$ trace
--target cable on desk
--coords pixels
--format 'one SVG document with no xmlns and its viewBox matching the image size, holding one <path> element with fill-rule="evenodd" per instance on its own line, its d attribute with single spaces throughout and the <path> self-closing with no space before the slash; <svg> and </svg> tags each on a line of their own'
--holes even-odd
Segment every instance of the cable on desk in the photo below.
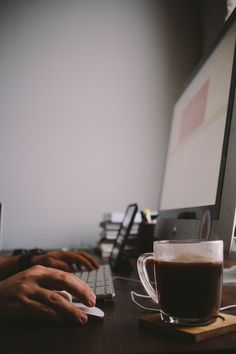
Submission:
<svg viewBox="0 0 236 354">
<path fill-rule="evenodd" d="M 150 308 L 142 305 L 135 300 L 135 296 L 142 298 L 150 299 L 152 298 L 148 295 L 141 294 L 134 292 L 136 291 L 131 291 L 130 293 L 132 301 L 139 307 L 145 310 L 153 311 L 158 312 L 160 312 L 160 309 L 154 308 Z M 134 279 L 121 276 L 115 276 L 114 275 L 113 280 L 118 279 L 127 281 L 138 282 L 136 283 L 140 283 L 142 282 L 138 279 Z"/>
<path fill-rule="evenodd" d="M 132 301 L 139 307 L 145 310 L 153 311 L 158 312 L 160 312 L 160 309 L 156 308 L 150 308 L 142 305 L 135 300 L 135 296 L 143 298 L 146 298 L 151 299 L 151 297 L 147 295 L 139 294 L 133 291 L 130 292 L 130 293 Z"/>
<path fill-rule="evenodd" d="M 129 281 L 140 283 L 142 282 L 138 279 L 129 278 L 121 276 L 115 276 L 112 278 L 113 280 L 117 279 Z"/>
<path fill-rule="evenodd" d="M 230 309 L 236 309 L 236 305 L 234 304 L 235 305 L 231 305 L 225 306 L 220 308 L 220 311 L 222 311 Z"/>
</svg>

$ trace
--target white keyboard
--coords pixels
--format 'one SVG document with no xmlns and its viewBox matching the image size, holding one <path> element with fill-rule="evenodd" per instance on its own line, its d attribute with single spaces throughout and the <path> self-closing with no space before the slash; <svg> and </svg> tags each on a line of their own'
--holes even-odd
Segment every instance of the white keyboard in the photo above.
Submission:
<svg viewBox="0 0 236 354">
<path fill-rule="evenodd" d="M 88 284 L 93 290 L 96 295 L 97 299 L 107 299 L 105 300 L 112 299 L 115 295 L 114 286 L 113 282 L 111 269 L 110 265 L 106 264 L 102 264 L 97 270 L 89 271 L 79 271 L 75 273 L 75 275 Z"/>
</svg>

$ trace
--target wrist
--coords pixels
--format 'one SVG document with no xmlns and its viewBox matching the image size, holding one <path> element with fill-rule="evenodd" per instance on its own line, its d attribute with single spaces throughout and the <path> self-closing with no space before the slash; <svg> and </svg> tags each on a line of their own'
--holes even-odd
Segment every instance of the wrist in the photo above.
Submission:
<svg viewBox="0 0 236 354">
<path fill-rule="evenodd" d="M 24 251 L 19 257 L 18 261 L 18 265 L 19 271 L 23 271 L 27 269 L 36 264 L 37 264 L 36 260 L 37 256 L 38 256 L 45 253 L 43 250 L 39 249 L 36 248 L 28 251 Z"/>
<path fill-rule="evenodd" d="M 32 266 L 31 261 L 31 260 L 33 256 L 33 255 L 29 253 L 27 254 L 23 254 L 20 256 L 19 257 L 18 262 L 18 266 L 19 272 L 23 271 L 31 267 Z"/>
</svg>

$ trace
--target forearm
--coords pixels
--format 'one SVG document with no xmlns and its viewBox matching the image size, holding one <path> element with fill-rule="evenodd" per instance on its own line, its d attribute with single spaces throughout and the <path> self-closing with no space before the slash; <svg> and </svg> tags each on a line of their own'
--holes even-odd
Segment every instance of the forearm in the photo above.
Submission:
<svg viewBox="0 0 236 354">
<path fill-rule="evenodd" d="M 1 257 L 0 260 L 0 280 L 6 279 L 7 278 L 19 272 L 20 270 L 19 264 L 19 260 L 20 256 L 10 256 L 8 257 Z"/>
</svg>

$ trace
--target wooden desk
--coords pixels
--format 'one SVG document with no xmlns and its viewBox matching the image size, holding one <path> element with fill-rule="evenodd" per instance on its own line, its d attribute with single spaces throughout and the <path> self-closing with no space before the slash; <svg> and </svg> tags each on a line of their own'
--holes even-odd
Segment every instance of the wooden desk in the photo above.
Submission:
<svg viewBox="0 0 236 354">
<path fill-rule="evenodd" d="M 115 281 L 116 296 L 113 303 L 107 302 L 99 305 L 105 312 L 105 319 L 90 318 L 88 323 L 84 326 L 59 327 L 53 326 L 48 326 L 32 327 L 32 324 L 28 324 L 24 327 L 18 328 L 0 328 L 0 354 L 14 354 L 18 353 L 27 354 L 45 354 L 49 353 L 62 354 L 104 354 L 153 353 L 166 354 L 174 353 L 183 354 L 181 353 L 196 354 L 202 353 L 217 354 L 236 353 L 236 332 L 224 335 L 198 343 L 191 344 L 178 339 L 157 334 L 138 327 L 138 318 L 145 312 L 133 303 L 130 296 L 130 290 L 134 290 L 139 292 L 143 292 L 143 287 L 139 284 L 134 282 L 117 279 Z M 236 284 L 234 285 L 225 285 L 223 292 L 223 304 L 226 305 L 236 302 Z"/>
</svg>

